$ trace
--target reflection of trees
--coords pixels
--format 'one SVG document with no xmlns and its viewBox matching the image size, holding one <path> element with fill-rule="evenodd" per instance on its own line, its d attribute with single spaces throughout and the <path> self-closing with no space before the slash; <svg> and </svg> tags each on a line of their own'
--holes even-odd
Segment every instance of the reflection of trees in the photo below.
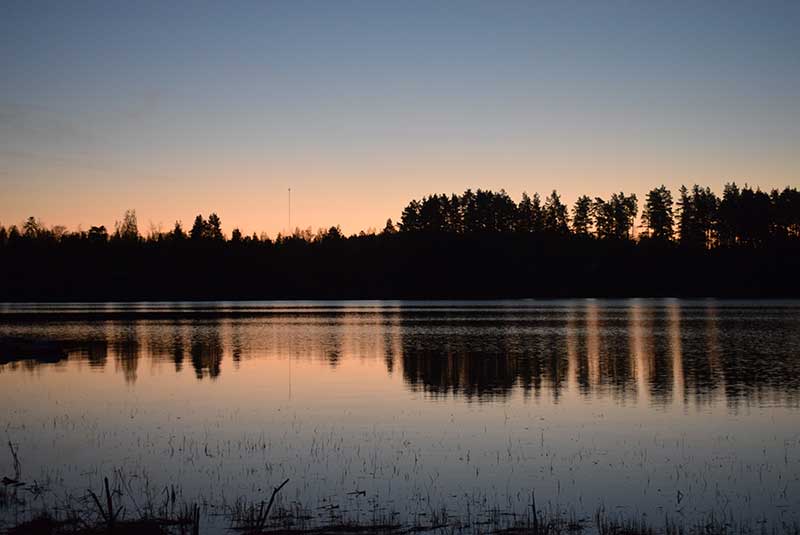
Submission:
<svg viewBox="0 0 800 535">
<path fill-rule="evenodd" d="M 454 394 L 477 399 L 507 398 L 517 387 L 524 393 L 549 393 L 557 403 L 571 380 L 580 395 L 610 395 L 619 400 L 638 399 L 664 406 L 674 401 L 676 391 L 679 400 L 712 403 L 722 393 L 730 405 L 777 395 L 797 401 L 800 384 L 800 359 L 792 350 L 800 346 L 800 332 L 792 316 L 760 317 L 758 311 L 681 304 L 674 302 L 667 304 L 605 307 L 596 303 L 581 305 L 564 314 L 555 311 L 539 317 L 506 316 L 494 311 L 489 318 L 473 317 L 467 327 L 443 313 L 433 321 L 409 314 L 401 319 L 398 334 L 401 340 L 396 353 L 401 356 L 404 380 L 412 387 L 436 395 Z M 392 354 L 387 336 L 386 355 Z M 395 363 L 390 355 L 386 367 Z"/>
<path fill-rule="evenodd" d="M 66 341 L 62 344 L 66 349 L 66 353 L 69 359 L 79 359 L 87 362 L 90 368 L 104 368 L 108 359 L 108 341 L 103 337 L 102 339 L 75 340 Z"/>
<path fill-rule="evenodd" d="M 724 378 L 719 367 L 719 355 L 716 310 L 712 307 L 688 307 L 682 311 L 681 322 L 681 340 L 685 387 L 685 395 L 693 397 L 696 403 L 710 403 L 718 390 L 724 382 Z"/>
<path fill-rule="evenodd" d="M 402 341 L 403 377 L 414 390 L 420 388 L 433 395 L 455 394 L 478 399 L 507 398 L 516 385 L 527 394 L 533 391 L 537 397 L 546 385 L 557 400 L 567 378 L 568 366 L 565 336 L 561 333 L 550 331 L 543 334 L 524 330 L 510 330 L 500 331 L 486 324 L 489 333 L 482 333 L 479 325 L 471 325 L 469 330 L 456 330 L 443 336 L 420 334 L 404 335 Z"/>
<path fill-rule="evenodd" d="M 403 326 L 401 313 L 396 309 L 391 308 L 382 310 L 381 323 L 381 329 L 383 337 L 383 356 L 387 371 L 390 375 L 395 371 L 395 367 L 402 352 L 401 346 Z"/>
<path fill-rule="evenodd" d="M 502 346 L 490 350 L 480 349 L 480 345 L 468 339 L 453 339 L 439 343 L 426 340 L 424 344 L 417 344 L 411 339 L 403 341 L 403 376 L 413 388 L 420 388 L 433 395 L 460 394 L 470 398 L 476 397 L 481 398 L 504 397 L 509 394 L 517 372 L 516 365 L 518 360 L 509 358 Z"/>
<path fill-rule="evenodd" d="M 600 381 L 603 386 L 610 386 L 616 396 L 625 399 L 636 388 L 634 362 L 631 356 L 631 332 L 629 322 L 629 310 L 611 309 L 605 311 L 600 336 L 599 360 L 598 365 Z"/>
<path fill-rule="evenodd" d="M 243 349 L 242 332 L 242 327 L 240 322 L 233 322 L 231 325 L 231 339 L 232 355 L 234 366 L 237 370 L 241 362 Z"/>
<path fill-rule="evenodd" d="M 342 339 L 344 327 L 342 323 L 345 315 L 337 313 L 323 326 L 323 330 L 320 336 L 320 342 L 323 353 L 330 367 L 336 369 L 342 357 Z"/>
<path fill-rule="evenodd" d="M 392 339 L 387 334 L 384 340 L 384 360 L 386 367 L 387 371 L 390 375 L 393 373 L 395 364 L 395 355 L 394 348 L 392 343 Z"/>
<path fill-rule="evenodd" d="M 670 337 L 670 318 L 664 310 L 651 315 L 651 321 L 646 331 L 648 335 L 645 349 L 647 353 L 651 355 L 651 365 L 649 371 L 648 381 L 652 398 L 654 402 L 660 405 L 665 405 L 673 400 L 674 364 L 673 359 L 674 351 L 671 345 L 674 341 Z"/>
<path fill-rule="evenodd" d="M 184 339 L 183 334 L 179 326 L 176 325 L 173 330 L 172 339 L 171 355 L 175 368 L 175 372 L 180 372 L 182 369 L 185 356 Z"/>
<path fill-rule="evenodd" d="M 508 340 L 515 346 L 519 347 L 519 356 L 515 357 L 517 371 L 516 378 L 526 395 L 532 391 L 537 398 L 544 388 L 549 388 L 556 402 L 560 399 L 562 391 L 568 378 L 569 368 L 565 330 L 548 329 L 540 334 L 515 335 Z"/>
<path fill-rule="evenodd" d="M 731 408 L 735 408 L 744 402 L 769 401 L 778 394 L 794 405 L 800 404 L 800 323 L 795 315 L 776 315 L 774 310 L 764 309 L 743 314 L 741 310 L 734 310 L 724 314 L 716 312 L 714 337 L 717 371 L 727 403 Z"/>
<path fill-rule="evenodd" d="M 86 357 L 90 367 L 97 368 L 103 368 L 107 362 L 108 354 L 108 342 L 104 339 L 102 340 L 93 340 L 86 343 L 85 350 Z"/>
<path fill-rule="evenodd" d="M 146 340 L 147 353 L 154 361 L 161 362 L 173 362 L 176 371 L 181 371 L 184 357 L 184 344 L 180 322 L 170 322 L 156 328 L 150 325 L 146 326 L 143 330 L 143 336 Z"/>
<path fill-rule="evenodd" d="M 588 301 L 542 309 L 480 307 L 476 310 L 389 308 L 349 315 L 338 311 L 319 313 L 302 311 L 286 317 L 293 327 L 283 330 L 281 321 L 270 317 L 267 343 L 263 323 L 252 320 L 198 320 L 186 322 L 108 322 L 101 330 L 72 327 L 59 339 L 21 338 L 7 354 L 27 360 L 7 363 L 3 370 L 32 369 L 53 361 L 54 349 L 63 350 L 68 361 L 80 360 L 101 369 L 111 358 L 128 383 L 136 381 L 139 361 L 143 356 L 173 364 L 179 373 L 189 358 L 197 378 L 220 376 L 225 347 L 234 361 L 248 358 L 253 347 L 274 346 L 279 354 L 310 355 L 334 367 L 344 359 L 367 356 L 382 358 L 389 373 L 400 372 L 409 388 L 436 396 L 462 396 L 471 400 L 506 399 L 516 392 L 526 396 L 551 396 L 556 403 L 568 395 L 606 397 L 665 405 L 675 402 L 702 404 L 725 401 L 734 409 L 742 404 L 776 401 L 800 402 L 800 328 L 795 309 L 771 305 L 763 308 L 681 301 L 653 302 L 645 300 L 622 304 Z M 264 358 L 274 358 L 275 349 Z M 9 336 L 0 343 L 11 344 Z"/>
<path fill-rule="evenodd" d="M 136 381 L 139 358 L 139 341 L 134 329 L 126 329 L 120 338 L 114 341 L 113 346 L 116 357 L 117 367 L 122 369 L 123 375 L 126 382 L 133 383 Z"/>
<path fill-rule="evenodd" d="M 198 325 L 194 327 L 191 334 L 190 351 L 191 359 L 193 368 L 198 379 L 208 376 L 213 379 L 219 376 L 221 369 L 221 363 L 223 355 L 223 346 L 220 334 L 220 326 L 217 322 L 209 325 Z"/>
</svg>

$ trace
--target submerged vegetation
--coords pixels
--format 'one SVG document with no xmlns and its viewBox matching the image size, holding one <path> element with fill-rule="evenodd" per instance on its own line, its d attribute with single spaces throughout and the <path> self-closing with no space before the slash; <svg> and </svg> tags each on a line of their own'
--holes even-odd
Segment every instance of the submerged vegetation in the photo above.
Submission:
<svg viewBox="0 0 800 535">
<path fill-rule="evenodd" d="M 638 198 L 621 192 L 606 199 L 580 196 L 570 210 L 554 190 L 543 202 L 537 193 L 514 202 L 505 191 L 469 190 L 460 195 L 433 195 L 409 202 L 396 225 L 389 219 L 382 231 L 345 236 L 338 226 L 314 233 L 309 229 L 271 239 L 266 234 L 247 236 L 235 228 L 227 238 L 218 215 L 197 216 L 188 232 L 179 221 L 168 233 L 154 228 L 142 238 L 134 210 L 128 211 L 112 232 L 100 225 L 72 232 L 61 226 L 48 228 L 33 216 L 20 226 L 0 227 L 0 300 L 264 298 L 409 298 L 668 295 L 767 296 L 800 295 L 800 283 L 794 274 L 800 270 L 800 191 L 793 187 L 768 192 L 728 183 L 721 198 L 706 187 L 681 188 L 676 199 L 663 185 L 648 192 L 640 212 Z"/>
</svg>

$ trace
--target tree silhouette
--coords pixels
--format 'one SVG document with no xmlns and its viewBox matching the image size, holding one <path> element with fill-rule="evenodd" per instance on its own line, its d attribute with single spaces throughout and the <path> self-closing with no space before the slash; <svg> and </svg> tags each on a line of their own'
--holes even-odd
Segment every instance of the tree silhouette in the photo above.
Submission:
<svg viewBox="0 0 800 535">
<path fill-rule="evenodd" d="M 735 246 L 738 242 L 741 234 L 741 221 L 739 220 L 738 213 L 740 209 L 740 201 L 741 193 L 735 182 L 725 184 L 722 198 L 719 204 L 718 210 L 717 231 L 718 240 L 721 245 L 729 247 Z"/>
<path fill-rule="evenodd" d="M 198 214 L 195 219 L 192 227 L 190 231 L 189 235 L 192 240 L 198 241 L 204 239 L 207 233 L 207 222 L 201 214 Z"/>
<path fill-rule="evenodd" d="M 184 230 L 180 221 L 175 221 L 175 223 L 172 231 L 168 234 L 168 238 L 176 242 L 181 242 L 187 239 L 187 236 Z"/>
<path fill-rule="evenodd" d="M 773 190 L 770 195 L 772 206 L 772 228 L 777 237 L 783 239 L 800 238 L 800 191 L 788 187 L 781 191 Z"/>
<path fill-rule="evenodd" d="M 221 221 L 219 217 L 216 213 L 211 213 L 208 219 L 206 227 L 206 237 L 211 240 L 224 240 L 224 236 L 221 229 Z"/>
<path fill-rule="evenodd" d="M 189 234 L 190 238 L 195 241 L 224 241 L 225 237 L 221 229 L 221 221 L 216 213 L 212 213 L 207 220 L 200 214 L 197 215 Z"/>
<path fill-rule="evenodd" d="M 741 244 L 750 247 L 758 247 L 769 241 L 771 221 L 771 204 L 769 196 L 759 189 L 754 190 L 746 185 L 741 191 L 737 214 L 742 218 L 739 226 L 740 234 L 738 238 Z"/>
<path fill-rule="evenodd" d="M 421 230 L 429 232 L 441 232 L 446 230 L 446 216 L 444 203 L 447 202 L 446 196 L 432 195 L 423 198 L 420 209 L 420 214 Z"/>
<path fill-rule="evenodd" d="M 389 235 L 396 234 L 397 230 L 391 218 L 390 218 L 386 220 L 386 223 L 382 231 L 383 236 L 384 235 Z"/>
<path fill-rule="evenodd" d="M 546 200 L 544 208 L 544 228 L 546 232 L 558 235 L 565 235 L 569 233 L 569 223 L 568 210 L 567 206 L 562 203 L 556 190 L 553 190 L 551 194 Z"/>
<path fill-rule="evenodd" d="M 331 226 L 327 231 L 322 233 L 319 237 L 319 241 L 326 241 L 330 242 L 343 240 L 344 236 L 339 226 Z"/>
<path fill-rule="evenodd" d="M 404 209 L 401 215 L 400 230 L 406 232 L 417 232 L 422 230 L 420 212 L 421 207 L 419 202 L 413 199 Z"/>
<path fill-rule="evenodd" d="M 542 233 L 544 229 L 544 213 L 541 202 L 541 199 L 538 193 L 534 193 L 532 200 L 531 210 L 532 216 L 532 232 L 536 234 Z"/>
<path fill-rule="evenodd" d="M 615 236 L 619 239 L 628 239 L 632 238 L 632 231 L 636 215 L 638 211 L 638 205 L 636 195 L 632 194 L 627 196 L 621 192 L 618 194 L 613 194 L 610 203 L 612 210 L 614 222 Z"/>
<path fill-rule="evenodd" d="M 705 248 L 709 248 L 714 245 L 717 214 L 718 205 L 719 201 L 715 194 L 707 187 L 704 189 L 697 185 L 693 185 L 692 196 L 695 212 L 697 231 L 698 235 L 702 235 L 702 243 Z"/>
<path fill-rule="evenodd" d="M 516 204 L 505 191 L 501 189 L 498 193 L 494 194 L 488 193 L 491 201 L 490 208 L 490 214 L 494 216 L 490 227 L 491 231 L 498 232 L 508 233 L 514 230 L 517 217 L 516 211 L 517 207 Z"/>
<path fill-rule="evenodd" d="M 601 239 L 608 239 L 615 236 L 613 213 L 611 205 L 601 198 L 597 196 L 592 203 L 592 215 L 597 237 Z"/>
<path fill-rule="evenodd" d="M 449 233 L 460 234 L 464 232 L 464 223 L 461 199 L 458 195 L 452 194 L 449 199 L 443 199 L 443 203 L 445 212 L 445 225 Z"/>
<path fill-rule="evenodd" d="M 592 199 L 586 195 L 578 197 L 573 207 L 572 226 L 573 231 L 576 235 L 585 236 L 590 234 L 592 222 Z"/>
<path fill-rule="evenodd" d="M 518 232 L 527 233 L 531 233 L 533 230 L 533 205 L 531 199 L 526 192 L 523 192 L 521 199 L 517 207 L 517 218 L 515 228 Z"/>
<path fill-rule="evenodd" d="M 678 203 L 679 213 L 679 222 L 680 244 L 688 247 L 707 249 L 713 246 L 716 239 L 717 215 L 719 200 L 709 188 L 702 188 L 695 184 L 690 192 L 684 185 L 679 190 L 680 195 Z"/>
<path fill-rule="evenodd" d="M 19 230 L 15 224 L 8 228 L 8 233 L 7 244 L 12 245 L 19 241 L 21 236 Z"/>
<path fill-rule="evenodd" d="M 30 216 L 23 225 L 23 235 L 25 238 L 32 239 L 40 237 L 45 229 L 41 222 L 34 217 Z"/>
<path fill-rule="evenodd" d="M 476 195 L 471 189 L 467 189 L 460 198 L 460 204 L 461 210 L 463 231 L 467 234 L 472 234 L 480 231 L 479 222 L 476 218 L 477 214 L 476 199 Z"/>
<path fill-rule="evenodd" d="M 696 218 L 694 205 L 688 190 L 684 184 L 679 190 L 679 199 L 677 203 L 678 209 L 678 218 L 679 238 L 681 245 L 688 246 L 696 245 L 700 240 L 697 235 L 694 221 Z"/>
<path fill-rule="evenodd" d="M 650 190 L 647 194 L 644 208 L 642 212 L 642 226 L 646 228 L 646 235 L 654 240 L 663 242 L 672 241 L 674 233 L 673 200 L 671 192 L 662 184 L 660 187 Z"/>
<path fill-rule="evenodd" d="M 108 233 L 106 228 L 103 224 L 99 226 L 91 226 L 88 232 L 88 239 L 91 243 L 96 244 L 105 244 L 108 240 Z"/>
<path fill-rule="evenodd" d="M 139 240 L 139 234 L 136 214 L 135 210 L 131 209 L 125 211 L 122 221 L 116 222 L 115 237 L 117 239 L 128 242 L 134 242 Z"/>
<path fill-rule="evenodd" d="M 612 194 L 611 199 L 607 202 L 597 196 L 592 206 L 592 213 L 595 223 L 597 237 L 603 239 L 610 239 L 623 240 L 632 238 L 631 232 L 638 209 L 636 195 L 627 196 L 621 192 L 617 194 Z"/>
</svg>

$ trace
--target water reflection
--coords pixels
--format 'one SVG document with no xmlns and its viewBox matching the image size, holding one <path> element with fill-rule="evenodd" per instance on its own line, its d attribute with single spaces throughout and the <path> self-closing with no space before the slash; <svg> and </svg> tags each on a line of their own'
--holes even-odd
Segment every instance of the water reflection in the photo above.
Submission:
<svg viewBox="0 0 800 535">
<path fill-rule="evenodd" d="M 127 383 L 133 383 L 136 381 L 140 355 L 140 341 L 141 331 L 137 328 L 139 324 L 135 323 L 129 326 L 123 326 L 118 334 L 112 337 L 111 343 L 115 356 L 115 367 L 117 371 L 121 370 Z"/>
<path fill-rule="evenodd" d="M 217 378 L 220 374 L 224 350 L 222 340 L 221 325 L 218 321 L 205 325 L 194 325 L 191 332 L 190 350 L 191 362 L 197 379 L 202 379 L 206 377 L 213 379 Z"/>
<path fill-rule="evenodd" d="M 71 307 L 69 315 L 37 309 L 38 317 L 6 307 L 0 317 L 0 372 L 12 373 L 52 364 L 55 353 L 71 361 L 86 362 L 91 369 L 108 371 L 109 360 L 129 385 L 137 382 L 141 361 L 170 362 L 175 373 L 182 373 L 188 360 L 197 381 L 215 380 L 224 373 L 234 373 L 249 359 L 291 359 L 324 363 L 333 372 L 346 360 L 381 362 L 387 377 L 399 372 L 407 388 L 433 399 L 455 397 L 477 402 L 505 400 L 516 394 L 535 399 L 545 396 L 557 404 L 568 391 L 585 398 L 610 398 L 621 404 L 638 402 L 662 407 L 676 402 L 703 405 L 723 399 L 733 409 L 741 404 L 797 403 L 800 386 L 800 304 L 686 302 L 677 300 L 608 302 L 590 300 L 541 305 L 519 304 L 431 306 L 410 305 L 330 306 L 248 305 L 240 310 L 227 305 L 202 304 L 202 308 L 121 309 L 118 318 L 90 308 L 85 315 Z"/>
</svg>

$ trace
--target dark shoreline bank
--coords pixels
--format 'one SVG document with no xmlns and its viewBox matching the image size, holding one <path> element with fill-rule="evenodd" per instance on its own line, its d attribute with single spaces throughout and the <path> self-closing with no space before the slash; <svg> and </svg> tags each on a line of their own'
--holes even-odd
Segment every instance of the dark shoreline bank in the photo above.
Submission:
<svg viewBox="0 0 800 535">
<path fill-rule="evenodd" d="M 693 298 L 800 298 L 800 242 L 764 249 L 718 249 L 707 251 L 686 251 L 677 247 L 651 248 L 645 244 L 611 243 L 595 240 L 565 239 L 551 246 L 522 236 L 493 237 L 484 241 L 457 237 L 430 240 L 401 235 L 347 238 L 333 244 L 307 243 L 277 247 L 273 245 L 241 246 L 225 243 L 180 247 L 147 243 L 108 245 L 77 250 L 64 246 L 3 251 L 0 269 L 0 302 L 184 301 L 215 300 L 312 300 L 373 299 L 396 300 L 536 298 L 534 299 L 664 297 Z"/>
</svg>

